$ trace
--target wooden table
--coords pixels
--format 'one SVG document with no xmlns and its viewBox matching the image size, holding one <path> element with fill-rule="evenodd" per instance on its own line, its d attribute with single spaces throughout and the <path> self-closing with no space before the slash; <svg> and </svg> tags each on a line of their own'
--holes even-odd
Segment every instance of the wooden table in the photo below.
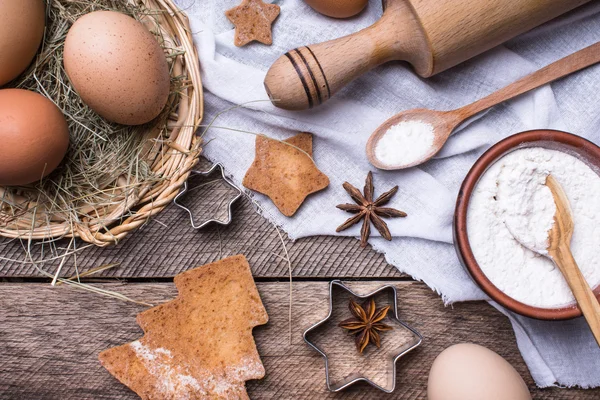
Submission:
<svg viewBox="0 0 600 400">
<path fill-rule="evenodd" d="M 81 271 L 109 263 L 121 263 L 118 267 L 103 272 L 86 281 L 98 287 L 117 291 L 132 298 L 156 304 L 173 298 L 177 294 L 171 279 L 179 272 L 231 255 L 244 254 L 249 260 L 262 298 L 270 317 L 270 324 L 254 329 L 257 345 L 266 369 L 266 377 L 260 381 L 250 381 L 247 385 L 251 399 L 305 399 L 338 398 L 361 399 L 424 399 L 429 368 L 436 355 L 449 345 L 462 342 L 474 342 L 492 349 L 507 359 L 524 377 L 536 399 L 598 399 L 600 390 L 537 389 L 517 349 L 513 332 L 507 319 L 486 303 L 464 303 L 445 308 L 440 297 L 425 285 L 411 280 L 386 263 L 383 257 L 369 248 L 361 249 L 357 240 L 350 238 L 316 237 L 292 242 L 285 240 L 293 268 L 293 342 L 289 344 L 288 331 L 289 284 L 287 263 L 280 238 L 274 227 L 256 213 L 250 201 L 243 199 L 235 209 L 235 221 L 227 228 L 212 226 L 198 232 L 191 229 L 185 212 L 172 206 L 114 248 L 91 248 L 83 250 L 77 256 L 77 268 Z M 135 316 L 146 307 L 63 286 L 52 287 L 32 264 L 0 261 L 0 399 L 137 399 L 136 395 L 108 374 L 99 364 L 96 357 L 101 350 L 137 339 L 143 334 L 135 322 Z M 327 309 L 328 283 L 333 277 L 349 281 L 359 290 L 392 282 L 399 288 L 399 304 L 402 318 L 426 337 L 422 346 L 399 361 L 397 388 L 394 394 L 386 395 L 366 385 L 359 384 L 339 394 L 331 394 L 326 391 L 323 358 L 303 342 L 302 331 L 321 318 Z M 23 260 L 24 253 L 20 241 L 0 241 L 0 257 Z M 72 259 L 62 267 L 62 276 L 70 276 L 76 272 Z M 42 267 L 53 274 L 59 263 L 53 260 Z"/>
</svg>

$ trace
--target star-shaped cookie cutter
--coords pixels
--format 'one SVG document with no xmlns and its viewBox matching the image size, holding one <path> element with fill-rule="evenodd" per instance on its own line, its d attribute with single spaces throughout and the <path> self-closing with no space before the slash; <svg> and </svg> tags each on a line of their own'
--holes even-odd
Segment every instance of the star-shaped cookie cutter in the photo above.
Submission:
<svg viewBox="0 0 600 400">
<path fill-rule="evenodd" d="M 378 389 L 391 394 L 396 388 L 396 375 L 397 371 L 396 364 L 397 360 L 419 346 L 422 342 L 423 338 L 420 333 L 403 322 L 399 318 L 396 286 L 390 285 L 386 285 L 366 295 L 358 295 L 339 280 L 330 281 L 329 290 L 329 312 L 327 317 L 306 330 L 303 335 L 305 342 L 313 348 L 323 356 L 325 360 L 326 381 L 328 390 L 332 392 L 339 392 L 360 381 L 365 382 Z M 327 322 L 331 318 L 333 311 L 333 300 L 335 286 L 347 291 L 352 296 L 359 299 L 365 300 L 377 295 L 385 291 L 389 291 L 389 301 L 393 306 L 393 313 L 387 316 L 411 333 L 414 339 L 393 358 L 393 369 L 392 373 L 393 383 L 390 389 L 386 389 L 367 378 L 362 376 L 352 379 L 338 386 L 332 387 L 330 376 L 329 361 L 327 354 L 316 345 L 311 342 L 307 337 L 311 332 Z"/>
<path fill-rule="evenodd" d="M 225 183 L 236 191 L 237 195 L 231 200 L 229 202 L 227 207 L 228 211 L 226 220 L 216 219 L 215 218 L 207 220 L 198 225 L 191 210 L 180 202 L 180 199 L 188 192 L 189 186 L 188 181 L 184 182 L 183 188 L 173 201 L 175 205 L 185 210 L 189 215 L 191 224 L 194 229 L 201 229 L 213 222 L 225 226 L 229 225 L 232 221 L 233 217 L 232 208 L 234 203 L 242 197 L 242 190 L 235 185 L 225 174 L 225 171 L 221 163 L 216 163 L 207 171 L 191 171 L 190 178 L 195 175 L 207 177 L 213 174 L 215 170 L 220 169 L 222 178 Z"/>
</svg>

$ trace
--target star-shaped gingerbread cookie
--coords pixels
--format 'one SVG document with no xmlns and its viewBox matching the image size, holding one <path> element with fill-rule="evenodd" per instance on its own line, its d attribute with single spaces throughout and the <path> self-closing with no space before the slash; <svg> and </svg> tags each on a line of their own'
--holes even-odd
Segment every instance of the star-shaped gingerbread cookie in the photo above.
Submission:
<svg viewBox="0 0 600 400">
<path fill-rule="evenodd" d="M 271 26 L 280 13 L 280 8 L 278 5 L 265 3 L 261 0 L 243 0 L 240 5 L 229 10 L 225 14 L 230 21 L 235 25 L 235 38 L 234 45 L 241 47 L 253 41 L 258 41 L 268 45 L 272 45 L 272 37 Z"/>
<path fill-rule="evenodd" d="M 256 137 L 256 156 L 243 181 L 243 185 L 247 188 L 267 195 L 273 202 L 283 215 L 290 217 L 295 214 L 308 195 L 326 188 L 329 184 L 329 178 L 318 169 L 312 159 L 312 133 L 301 133 L 284 141 L 292 146 L 278 141 L 260 136 Z"/>
</svg>

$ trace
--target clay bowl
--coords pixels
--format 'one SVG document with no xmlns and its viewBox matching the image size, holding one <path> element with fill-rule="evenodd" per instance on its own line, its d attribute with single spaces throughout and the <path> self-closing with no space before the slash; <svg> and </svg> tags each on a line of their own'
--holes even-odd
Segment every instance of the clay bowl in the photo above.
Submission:
<svg viewBox="0 0 600 400">
<path fill-rule="evenodd" d="M 532 318 L 546 320 L 561 320 L 574 318 L 582 315 L 581 311 L 576 304 L 559 308 L 540 308 L 527 305 L 517 301 L 503 293 L 487 278 L 478 265 L 471 249 L 467 234 L 467 213 L 471 195 L 479 179 L 489 166 L 509 152 L 522 148 L 531 147 L 541 147 L 565 152 L 577 157 L 597 172 L 600 171 L 600 148 L 591 142 L 578 136 L 564 132 L 552 130 L 534 130 L 516 134 L 505 139 L 493 146 L 479 158 L 467 175 L 461 187 L 457 201 L 454 219 L 454 241 L 458 256 L 461 261 L 477 284 L 495 301 L 511 311 Z M 593 291 L 600 300 L 600 286 Z"/>
</svg>

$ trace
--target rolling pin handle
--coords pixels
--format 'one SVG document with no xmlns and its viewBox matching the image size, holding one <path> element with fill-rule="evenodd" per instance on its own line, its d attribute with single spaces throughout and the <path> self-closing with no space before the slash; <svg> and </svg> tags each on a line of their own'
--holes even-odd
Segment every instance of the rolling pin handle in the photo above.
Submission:
<svg viewBox="0 0 600 400">
<path fill-rule="evenodd" d="M 265 81 L 265 87 L 274 105 L 281 108 L 291 110 L 302 110 L 312 108 L 325 102 L 342 86 L 369 70 L 374 62 L 370 59 L 373 51 L 366 51 L 361 31 L 355 35 L 316 45 L 297 48 L 286 53 L 275 62 L 268 72 Z"/>
<path fill-rule="evenodd" d="M 380 20 L 373 25 L 354 34 L 327 42 L 298 48 L 287 52 L 272 65 L 267 74 L 264 82 L 266 90 L 275 106 L 289 110 L 303 110 L 315 107 L 325 102 L 338 91 L 354 79 L 380 64 L 393 60 L 406 60 L 415 66 L 418 72 L 430 69 L 431 59 L 427 42 L 418 23 L 405 2 L 398 2 L 388 8 Z M 413 54 L 426 54 L 424 60 L 414 59 Z M 424 48 L 425 51 L 415 51 Z M 416 43 L 420 46 L 417 50 Z"/>
</svg>

